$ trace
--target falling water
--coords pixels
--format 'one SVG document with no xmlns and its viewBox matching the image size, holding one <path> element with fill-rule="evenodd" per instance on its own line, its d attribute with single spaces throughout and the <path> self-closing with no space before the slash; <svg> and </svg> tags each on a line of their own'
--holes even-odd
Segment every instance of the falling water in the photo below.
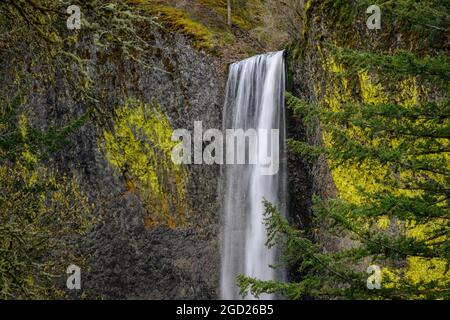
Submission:
<svg viewBox="0 0 450 320">
<path fill-rule="evenodd" d="M 267 235 L 263 221 L 264 207 L 262 202 L 263 198 L 277 205 L 284 214 L 286 186 L 285 145 L 284 147 L 285 129 L 284 100 L 285 81 L 283 51 L 256 56 L 230 65 L 226 94 L 226 101 L 224 111 L 224 127 L 235 129 L 279 129 L 280 149 L 280 165 L 278 173 L 274 175 L 261 175 L 261 165 L 257 164 L 229 165 L 225 166 L 223 171 L 224 183 L 224 221 L 222 252 L 221 289 L 221 299 L 240 299 L 239 291 L 236 285 L 236 276 L 242 274 L 264 280 L 281 280 L 283 272 L 269 267 L 276 262 L 277 247 L 269 249 L 265 246 Z M 259 140 L 257 146 L 257 153 L 267 153 L 270 148 L 270 138 L 263 141 Z M 273 299 L 273 295 L 264 295 L 259 298 Z"/>
</svg>

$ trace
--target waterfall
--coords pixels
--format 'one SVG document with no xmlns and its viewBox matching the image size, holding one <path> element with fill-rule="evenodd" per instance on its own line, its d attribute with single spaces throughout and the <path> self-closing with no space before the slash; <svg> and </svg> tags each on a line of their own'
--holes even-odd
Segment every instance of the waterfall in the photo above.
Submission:
<svg viewBox="0 0 450 320">
<path fill-rule="evenodd" d="M 236 275 L 241 274 L 264 280 L 282 280 L 283 272 L 269 267 L 276 262 L 277 247 L 269 249 L 265 246 L 267 236 L 265 226 L 263 222 L 264 215 L 263 197 L 279 207 L 283 215 L 285 210 L 286 184 L 285 131 L 284 97 L 285 77 L 283 51 L 255 56 L 230 65 L 226 93 L 226 98 L 224 110 L 224 127 L 235 129 L 279 129 L 279 169 L 276 175 L 262 175 L 262 164 L 237 164 L 224 166 L 222 173 L 223 177 L 223 210 L 222 257 L 220 290 L 222 299 L 241 299 L 236 283 Z M 267 154 L 271 150 L 270 139 L 259 137 L 256 151 L 259 156 Z M 273 295 L 261 295 L 261 299 L 273 299 Z M 252 151 L 247 147 L 247 153 Z M 251 299 L 255 297 L 246 296 Z"/>
</svg>

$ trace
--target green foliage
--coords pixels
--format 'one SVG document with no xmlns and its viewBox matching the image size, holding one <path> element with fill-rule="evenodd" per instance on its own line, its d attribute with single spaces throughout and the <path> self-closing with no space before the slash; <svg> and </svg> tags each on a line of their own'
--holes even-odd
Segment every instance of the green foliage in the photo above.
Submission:
<svg viewBox="0 0 450 320">
<path fill-rule="evenodd" d="M 387 0 L 381 0 L 374 2 L 370 0 L 347 1 L 341 0 L 337 1 L 333 0 L 309 0 L 307 5 L 318 14 L 322 14 L 324 18 L 324 22 L 338 32 L 334 34 L 334 39 L 340 43 L 348 43 L 356 40 L 355 35 L 347 34 L 349 37 L 341 37 L 342 32 L 348 31 L 349 28 L 362 27 L 359 23 L 367 18 L 366 9 L 370 6 L 375 4 L 380 7 L 382 14 L 382 32 L 386 30 L 390 31 L 394 25 L 397 32 L 401 32 L 404 35 L 412 36 L 415 41 L 414 46 L 417 48 L 426 50 L 431 48 L 440 50 L 445 49 L 445 45 L 448 44 L 448 33 L 450 20 L 448 8 L 450 4 L 449 0 L 429 0 L 425 1 L 409 0 L 399 0 L 395 1 Z"/>
<path fill-rule="evenodd" d="M 374 183 L 378 188 L 370 189 L 365 181 L 356 190 L 359 198 L 315 200 L 316 225 L 326 225 L 330 236 L 341 236 L 349 233 L 354 241 L 353 247 L 326 254 L 322 244 L 311 241 L 302 231 L 294 229 L 278 214 L 273 206 L 266 202 L 269 245 L 280 243 L 284 249 L 283 262 L 286 267 L 295 267 L 303 279 L 297 283 L 280 283 L 266 282 L 241 276 L 239 282 L 244 293 L 250 290 L 254 294 L 278 292 L 290 298 L 298 299 L 308 296 L 319 298 L 331 298 L 336 297 L 356 299 L 369 298 L 375 299 L 386 298 L 449 298 L 450 227 L 448 223 L 450 212 L 448 207 L 449 163 L 449 103 L 427 103 L 410 107 L 388 104 L 349 104 L 336 111 L 309 104 L 287 93 L 287 105 L 311 123 L 319 119 L 323 129 L 330 137 L 328 146 L 313 147 L 299 141 L 288 141 L 289 145 L 298 146 L 291 150 L 308 157 L 325 154 L 334 169 L 348 164 L 365 172 L 382 168 L 384 174 L 376 177 Z M 368 276 L 357 266 L 373 264 L 383 265 L 383 288 L 379 290 L 368 290 L 365 282 Z M 402 268 L 394 267 L 400 261 L 407 261 L 407 266 Z M 383 226 L 383 221 L 387 221 L 390 230 Z"/>
<path fill-rule="evenodd" d="M 357 265 L 368 259 L 385 266 L 384 290 L 374 292 L 366 291 L 366 298 L 448 298 L 450 277 L 447 269 L 450 258 L 449 241 L 450 227 L 448 223 L 450 212 L 448 207 L 450 122 L 448 102 L 427 102 L 419 105 L 405 106 L 390 104 L 343 104 L 338 111 L 309 104 L 288 94 L 286 104 L 313 126 L 319 118 L 323 129 L 329 136 L 328 146 L 309 147 L 305 142 L 295 142 L 303 147 L 294 150 L 308 157 L 318 153 L 326 155 L 332 168 L 349 167 L 365 172 L 383 172 L 375 177 L 372 186 L 365 181 L 359 184 L 352 195 L 340 199 L 316 200 L 315 213 L 318 224 L 326 224 L 336 237 L 350 232 L 358 246 L 331 255 L 330 268 L 336 269 L 336 256 L 348 259 L 344 263 L 348 266 Z M 352 285 L 347 293 L 338 291 L 333 294 L 344 298 L 357 298 L 366 283 L 360 282 Z M 316 287 L 305 294 L 320 297 L 324 291 Z M 407 261 L 407 268 L 388 267 L 399 261 Z M 394 232 L 388 232 L 382 222 L 387 221 L 388 226 L 393 224 Z M 333 288 L 349 285 L 348 281 L 342 281 Z M 421 281 L 414 281 L 419 272 Z M 349 177 L 355 184 L 355 175 Z M 293 253 L 287 251 L 287 256 L 292 257 Z M 423 267 L 429 271 L 422 272 Z"/>
<path fill-rule="evenodd" d="M 143 53 L 151 48 L 148 40 L 141 36 L 143 27 L 157 26 L 153 18 L 142 15 L 135 9 L 122 0 L 107 1 L 103 0 L 73 1 L 59 0 L 21 0 L 17 1 L 0 1 L 0 57 L 6 61 L 13 69 L 11 70 L 15 88 L 27 92 L 33 89 L 37 81 L 49 88 L 55 87 L 58 80 L 77 101 L 91 104 L 96 101 L 91 92 L 93 86 L 91 75 L 88 71 L 91 60 L 91 53 L 86 50 L 89 45 L 95 45 L 99 54 L 114 51 L 119 52 L 124 58 L 138 62 L 143 66 L 150 67 Z M 68 30 L 66 26 L 67 15 L 65 10 L 71 5 L 77 5 L 81 8 L 82 23 L 81 30 Z M 0 92 L 2 96 L 8 93 Z M 24 52 L 30 53 L 24 56 Z"/>
<path fill-rule="evenodd" d="M 344 263 L 346 255 L 325 254 L 319 245 L 308 239 L 303 231 L 293 228 L 271 203 L 264 200 L 265 210 L 265 221 L 268 233 L 267 245 L 272 246 L 276 244 L 282 244 L 283 250 L 281 261 L 283 266 L 291 267 L 295 266 L 303 279 L 298 283 L 279 283 L 271 281 L 265 281 L 254 279 L 240 275 L 237 280 L 241 288 L 241 294 L 245 295 L 249 292 L 256 296 L 262 293 L 278 293 L 290 299 L 300 299 L 309 296 L 318 298 L 351 297 L 361 297 L 363 292 L 368 291 L 365 287 L 365 275 L 352 270 Z M 340 286 L 342 283 L 355 284 L 353 288 Z"/>
<path fill-rule="evenodd" d="M 419 57 L 410 51 L 402 50 L 398 50 L 392 54 L 380 54 L 367 52 L 363 52 L 349 49 L 336 47 L 328 44 L 327 46 L 338 62 L 343 64 L 348 67 L 344 76 L 351 76 L 356 72 L 366 71 L 370 73 L 382 73 L 390 76 L 390 80 L 395 81 L 403 80 L 408 77 L 414 76 L 423 81 L 429 81 L 435 85 L 438 85 L 444 89 L 449 90 L 449 84 L 448 80 L 450 72 L 450 58 L 444 51 L 431 56 Z"/>
<path fill-rule="evenodd" d="M 180 33 L 193 41 L 194 46 L 198 49 L 203 49 L 208 51 L 212 51 L 217 43 L 213 33 L 203 24 L 195 21 L 183 10 L 168 6 L 159 6 L 154 8 L 154 12 L 158 15 L 158 20 L 162 23 L 169 29 Z"/>
<path fill-rule="evenodd" d="M 450 215 L 449 206 L 450 162 L 449 65 L 448 54 L 440 48 L 445 41 L 442 36 L 448 28 L 448 1 L 381 1 L 384 23 L 395 16 L 399 18 L 397 32 L 412 32 L 419 38 L 414 50 L 396 50 L 369 52 L 328 44 L 318 47 L 316 54 L 327 81 L 323 83 L 312 83 L 317 102 L 300 100 L 290 93 L 286 93 L 286 105 L 307 124 L 307 137 L 320 133 L 324 142 L 320 145 L 312 145 L 306 141 L 287 140 L 289 151 L 300 154 L 312 164 L 321 156 L 327 160 L 337 191 L 337 197 L 330 199 L 314 199 L 314 222 L 308 230 L 298 230 L 289 225 L 271 204 L 265 202 L 270 245 L 279 244 L 283 251 L 280 265 L 297 272 L 300 278 L 297 282 L 280 283 L 239 276 L 238 281 L 244 294 L 279 293 L 291 299 L 313 298 L 322 299 L 450 299 L 450 293 Z M 322 1 L 318 4 L 327 18 L 332 14 L 340 23 L 347 18 L 341 14 L 346 10 L 355 10 L 348 2 Z M 366 284 L 369 275 L 365 271 L 370 264 L 380 265 L 382 272 L 381 290 L 368 290 Z M 424 46 L 432 39 L 441 39 L 425 50 Z M 330 249 L 329 242 L 343 243 L 347 244 Z M 361 1 L 356 8 L 368 6 L 369 2 Z M 405 31 L 406 26 L 414 26 L 411 30 Z M 317 3 L 311 0 L 311 8 Z"/>
<path fill-rule="evenodd" d="M 449 9 L 450 5 L 450 1 L 446 0 L 429 0 L 425 1 L 409 0 L 398 0 L 396 1 L 382 0 L 375 3 L 379 6 L 383 13 L 384 24 L 390 24 L 394 22 L 404 31 L 414 31 L 420 34 L 419 40 L 422 46 L 440 47 L 445 44 L 446 39 L 450 25 Z M 358 3 L 358 8 L 366 8 L 374 3 L 369 0 L 363 0 Z"/>
<path fill-rule="evenodd" d="M 86 232 L 93 221 L 89 216 L 92 209 L 76 178 L 59 174 L 45 167 L 40 160 L 50 152 L 60 148 L 65 144 L 64 139 L 78 124 L 59 130 L 52 129 L 46 132 L 37 131 L 30 126 L 25 115 L 16 113 L 21 102 L 19 94 L 13 102 L 0 104 L 0 287 L 0 298 L 5 299 L 40 299 L 54 297 L 63 297 L 64 293 L 58 290 L 56 284 L 59 277 L 63 276 L 68 265 L 75 263 L 82 266 L 83 260 L 75 255 L 75 240 Z"/>
<path fill-rule="evenodd" d="M 223 54 L 230 46 L 234 49 L 246 51 L 246 47 L 234 47 L 237 40 L 234 33 L 227 24 L 227 0 L 197 0 L 192 3 L 186 4 L 181 3 L 177 5 L 171 1 L 151 0 L 130 0 L 129 2 L 154 16 L 157 22 L 163 26 L 166 32 L 176 32 L 181 34 L 191 41 L 192 45 L 197 49 L 202 50 L 210 54 L 217 55 Z M 236 1 L 233 10 L 233 23 L 241 29 L 246 30 L 251 27 L 250 15 L 247 10 L 246 1 Z"/>
<path fill-rule="evenodd" d="M 50 127 L 44 132 L 28 126 L 26 118 L 23 114 L 19 114 L 18 110 L 25 101 L 24 94 L 19 93 L 9 102 L 4 103 L 0 110 L 0 154 L 3 159 L 7 159 L 12 162 L 18 160 L 25 149 L 41 158 L 46 158 L 51 154 L 61 149 L 68 144 L 70 135 L 83 125 L 85 124 L 87 115 L 81 117 L 72 121 L 66 126 L 62 128 L 58 128 Z M 26 127 L 26 134 L 23 133 Z"/>
<path fill-rule="evenodd" d="M 266 224 L 269 236 L 268 245 L 282 245 L 283 252 L 279 266 L 295 268 L 301 277 L 301 281 L 285 283 L 255 279 L 241 275 L 237 278 L 243 297 L 250 292 L 256 296 L 265 293 L 278 293 L 289 299 L 302 299 L 308 297 L 319 299 L 412 299 L 416 298 L 439 299 L 446 299 L 450 298 L 448 266 L 448 228 L 428 234 L 426 239 L 417 239 L 403 235 L 392 236 L 381 229 L 367 213 L 371 208 L 365 208 L 352 206 L 339 200 L 333 200 L 325 203 L 316 198 L 317 222 L 329 224 L 332 234 L 342 235 L 342 231 L 350 232 L 358 244 L 350 248 L 331 253 L 324 250 L 323 244 L 311 240 L 303 231 L 293 228 L 272 204 L 265 201 L 266 213 Z M 396 261 L 406 257 L 413 258 L 409 264 L 419 264 L 419 267 L 427 266 L 428 270 L 417 274 L 417 266 L 413 266 L 416 271 L 384 267 L 382 275 L 382 287 L 378 290 L 369 290 L 366 285 L 368 274 L 360 270 L 372 263 L 380 264 L 389 259 Z M 358 213 L 365 217 L 362 221 Z M 402 204 L 395 202 L 401 208 Z"/>
</svg>

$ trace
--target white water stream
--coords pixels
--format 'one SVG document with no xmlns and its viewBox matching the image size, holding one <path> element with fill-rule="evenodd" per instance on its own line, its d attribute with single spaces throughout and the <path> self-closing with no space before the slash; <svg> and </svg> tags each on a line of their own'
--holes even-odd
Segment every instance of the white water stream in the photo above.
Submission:
<svg viewBox="0 0 450 320">
<path fill-rule="evenodd" d="M 230 65 L 224 112 L 224 127 L 234 129 L 279 129 L 279 169 L 276 175 L 264 175 L 262 165 L 258 164 L 225 165 L 223 173 L 223 196 L 224 222 L 222 248 L 221 282 L 220 293 L 222 299 L 240 299 L 239 290 L 236 285 L 236 275 L 241 274 L 264 280 L 282 280 L 283 272 L 269 267 L 276 262 L 277 248 L 268 249 L 265 244 L 267 238 L 265 226 L 263 222 L 264 214 L 263 197 L 278 206 L 284 214 L 286 191 L 285 122 L 284 105 L 285 73 L 283 51 L 255 56 Z M 262 157 L 271 153 L 271 141 L 268 135 L 264 140 L 259 137 L 256 152 Z M 262 299 L 273 299 L 273 295 L 261 295 Z"/>
</svg>

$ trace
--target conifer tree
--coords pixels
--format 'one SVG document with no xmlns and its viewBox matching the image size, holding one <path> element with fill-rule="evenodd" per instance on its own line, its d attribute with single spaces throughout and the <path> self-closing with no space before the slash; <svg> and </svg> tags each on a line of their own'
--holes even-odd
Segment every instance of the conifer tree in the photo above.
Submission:
<svg viewBox="0 0 450 320">
<path fill-rule="evenodd" d="M 370 74 L 398 86 L 410 80 L 424 91 L 408 105 L 392 99 L 367 102 L 363 99 L 348 101 L 333 109 L 324 102 L 313 103 L 299 99 L 287 92 L 287 105 L 312 128 L 320 123 L 324 141 L 323 145 L 312 145 L 304 141 L 288 140 L 290 151 L 298 153 L 313 162 L 321 155 L 325 156 L 332 171 L 344 168 L 353 168 L 367 174 L 366 179 L 356 186 L 353 201 L 339 194 L 333 199 L 314 198 L 315 226 L 323 226 L 322 239 L 328 236 L 347 237 L 351 239 L 351 245 L 335 251 L 327 251 L 321 238 L 312 237 L 307 230 L 299 230 L 289 224 L 272 204 L 265 201 L 269 247 L 279 243 L 283 252 L 279 267 L 295 269 L 301 279 L 295 282 L 262 281 L 241 275 L 237 278 L 243 294 L 279 293 L 290 299 L 314 298 L 371 299 L 450 299 L 450 213 L 449 209 L 450 199 L 450 105 L 448 100 L 450 63 L 447 52 L 436 47 L 426 54 L 398 49 L 394 54 L 367 52 L 328 45 L 328 52 L 339 65 L 345 67 L 341 75 L 347 79 Z M 385 2 L 388 9 L 413 23 L 421 31 L 431 29 L 429 36 L 440 38 L 448 25 L 448 16 L 425 2 L 405 1 Z M 380 289 L 375 289 L 366 282 L 371 281 L 366 270 L 371 264 L 381 268 Z M 448 1 L 438 1 L 437 8 Z"/>
</svg>

